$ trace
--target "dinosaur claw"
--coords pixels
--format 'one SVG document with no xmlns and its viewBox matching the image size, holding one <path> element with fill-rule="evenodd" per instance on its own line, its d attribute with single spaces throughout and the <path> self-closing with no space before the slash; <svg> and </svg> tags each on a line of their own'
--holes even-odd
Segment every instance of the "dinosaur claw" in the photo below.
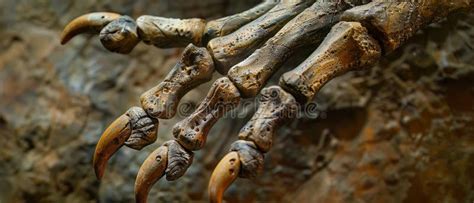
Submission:
<svg viewBox="0 0 474 203">
<path fill-rule="evenodd" d="M 120 17 L 121 15 L 116 13 L 106 12 L 95 12 L 80 16 L 71 21 L 64 29 L 61 35 L 61 44 L 65 44 L 71 39 L 77 35 L 82 33 L 89 32 L 99 33 L 102 28 L 112 21 Z"/>
<path fill-rule="evenodd" d="M 210 203 L 221 203 L 222 201 L 223 195 L 226 190 L 238 176 L 240 169 L 241 163 L 237 152 L 234 151 L 227 154 L 218 164 L 212 174 L 210 180 L 208 188 Z"/>
<path fill-rule="evenodd" d="M 168 146 L 161 146 L 149 155 L 140 168 L 136 178 L 135 187 L 135 198 L 137 203 L 146 203 L 148 194 L 152 186 L 164 175 L 166 168 L 168 164 Z"/>
<path fill-rule="evenodd" d="M 102 178 L 107 162 L 112 155 L 121 147 L 122 147 L 127 140 L 130 136 L 132 131 L 130 120 L 128 116 L 124 114 L 115 120 L 105 131 L 102 135 L 97 144 L 95 151 L 93 160 L 93 164 L 96 176 L 99 180 Z"/>
</svg>

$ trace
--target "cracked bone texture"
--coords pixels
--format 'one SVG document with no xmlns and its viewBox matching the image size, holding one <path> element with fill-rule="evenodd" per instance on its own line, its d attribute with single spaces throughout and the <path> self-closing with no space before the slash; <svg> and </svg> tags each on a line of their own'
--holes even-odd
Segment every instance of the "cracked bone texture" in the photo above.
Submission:
<svg viewBox="0 0 474 203">
<path fill-rule="evenodd" d="M 168 119 L 172 117 L 176 114 L 177 107 L 181 98 L 189 91 L 202 84 L 211 80 L 214 69 L 213 60 L 206 49 L 197 47 L 192 44 L 189 44 L 184 51 L 181 58 L 160 84 L 152 88 L 143 94 L 140 98 L 142 106 L 150 116 L 157 118 Z"/>
<path fill-rule="evenodd" d="M 350 8 L 351 4 L 340 2 L 322 1 L 318 1 L 310 7 L 306 9 L 286 24 L 276 35 L 271 38 L 260 48 L 255 51 L 247 58 L 230 69 L 227 76 L 232 80 L 241 93 L 243 97 L 255 97 L 264 86 L 268 80 L 281 66 L 298 48 L 312 44 L 316 44 L 324 38 L 334 24 L 338 22 L 340 14 L 345 10 Z M 353 2 L 356 6 L 360 2 Z"/>
<path fill-rule="evenodd" d="M 381 49 L 377 41 L 372 38 L 364 27 L 359 22 L 340 22 L 333 27 L 328 35 L 321 44 L 316 51 L 311 54 L 307 59 L 294 69 L 282 75 L 280 79 L 280 84 L 283 88 L 291 93 L 299 102 L 304 103 L 313 99 L 316 93 L 330 80 L 349 71 L 370 67 L 377 62 L 381 55 Z"/>
<path fill-rule="evenodd" d="M 312 4 L 313 0 L 281 0 L 278 4 L 269 11 L 257 19 L 228 35 L 210 40 L 207 46 L 213 56 L 217 71 L 222 74 L 227 74 L 229 68 L 247 57 L 262 44 L 284 26 L 290 20 Z"/>
<path fill-rule="evenodd" d="M 148 145 L 154 142 L 157 138 L 157 133 L 159 124 L 158 120 L 148 116 L 146 112 L 142 108 L 138 107 L 132 107 L 126 112 L 126 116 L 128 116 L 130 120 L 129 122 L 131 126 L 131 134 L 127 140 L 124 144 L 129 147 L 134 149 L 139 150 Z"/>
<path fill-rule="evenodd" d="M 238 152 L 241 165 L 241 169 L 238 177 L 245 178 L 255 178 L 258 174 L 262 173 L 264 165 L 264 154 L 258 150 L 256 146 L 253 142 L 249 141 L 242 140 L 238 140 L 231 144 L 230 151 L 234 151 Z"/>
<path fill-rule="evenodd" d="M 137 31 L 137 26 L 134 20 L 127 16 L 122 16 L 117 19 L 111 22 L 104 27 L 100 32 L 100 40 L 103 46 L 110 51 L 123 54 L 127 54 L 131 52 L 140 41 Z"/>
<path fill-rule="evenodd" d="M 187 150 L 182 146 L 175 140 L 166 141 L 163 145 L 168 147 L 168 162 L 167 167 L 165 172 L 166 176 L 166 179 L 169 181 L 175 180 L 182 176 L 186 171 L 193 161 L 194 153 L 190 151 Z"/>
<path fill-rule="evenodd" d="M 173 129 L 173 135 L 182 146 L 189 150 L 198 150 L 202 148 L 206 142 L 207 136 L 212 127 L 217 121 L 220 118 L 228 111 L 232 110 L 237 107 L 241 99 L 239 91 L 227 77 L 223 77 L 216 80 L 209 91 L 206 97 L 192 114 L 175 125 Z"/>
<path fill-rule="evenodd" d="M 279 0 L 264 0 L 263 2 L 252 8 L 243 12 L 239 13 L 229 16 L 207 22 L 205 27 L 202 42 L 203 40 L 203 44 L 207 44 L 211 39 L 218 37 L 224 36 L 238 29 L 244 25 L 254 20 L 264 14 L 278 3 Z"/>
<path fill-rule="evenodd" d="M 183 47 L 191 43 L 192 43 L 198 46 L 201 45 L 201 40 L 205 25 L 205 20 L 196 18 L 188 19 L 184 19 L 168 18 L 153 16 L 146 15 L 144 16 L 140 16 L 137 20 L 138 30 L 140 37 L 144 43 L 153 45 L 160 48 Z"/>
<path fill-rule="evenodd" d="M 396 49 L 422 28 L 435 21 L 442 19 L 455 10 L 467 9 L 474 7 L 474 2 L 467 0 L 425 0 L 417 2 L 401 1 L 392 1 L 376 0 L 374 2 L 348 10 L 342 15 L 341 20 L 346 21 L 357 21 L 362 23 L 377 40 L 381 41 L 384 51 L 388 53 Z"/>
<path fill-rule="evenodd" d="M 280 86 L 272 86 L 264 89 L 261 92 L 259 102 L 259 106 L 256 112 L 253 116 L 240 131 L 239 135 L 239 139 L 253 141 L 259 150 L 264 153 L 269 151 L 272 145 L 273 136 L 283 123 L 290 118 L 294 118 L 298 109 L 298 104 L 291 94 L 285 92 Z"/>
</svg>

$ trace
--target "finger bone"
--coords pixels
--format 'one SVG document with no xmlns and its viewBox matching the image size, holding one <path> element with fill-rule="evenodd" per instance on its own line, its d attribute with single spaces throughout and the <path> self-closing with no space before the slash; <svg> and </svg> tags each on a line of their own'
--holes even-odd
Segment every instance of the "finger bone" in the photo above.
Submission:
<svg viewBox="0 0 474 203">
<path fill-rule="evenodd" d="M 252 8 L 243 12 L 239 13 L 229 16 L 214 20 L 208 22 L 205 27 L 204 31 L 203 40 L 203 44 L 207 44 L 208 41 L 214 38 L 226 35 L 236 30 L 246 24 L 254 20 L 264 14 L 278 3 L 278 0 L 264 0 L 263 2 Z"/>
<path fill-rule="evenodd" d="M 321 89 L 323 85 L 333 78 L 349 71 L 371 66 L 380 59 L 381 49 L 377 41 L 370 36 L 365 28 L 359 22 L 340 22 L 333 27 L 330 32 L 318 48 L 307 59 L 294 69 L 282 75 L 280 79 L 280 84 L 284 89 L 292 94 L 299 102 L 304 103 L 312 99 L 317 92 Z"/>
<path fill-rule="evenodd" d="M 211 128 L 224 113 L 233 109 L 240 103 L 240 95 L 237 89 L 226 76 L 215 81 L 208 93 L 206 97 L 193 113 L 189 116 L 175 125 L 173 131 L 174 136 L 180 144 L 189 150 L 198 150 L 202 148 L 207 138 L 207 136 Z"/>
<path fill-rule="evenodd" d="M 127 54 L 131 52 L 135 46 L 139 43 L 140 40 L 137 31 L 137 26 L 134 20 L 127 16 L 122 16 L 114 20 L 107 25 L 101 30 L 100 34 L 100 38 L 102 45 L 110 51 L 119 53 L 123 54 Z"/>
<path fill-rule="evenodd" d="M 138 18 L 137 22 L 139 29 L 139 34 L 143 41 L 147 44 L 152 44 L 160 48 L 183 47 L 191 43 L 197 45 L 201 45 L 201 39 L 205 24 L 204 20 L 195 18 L 191 19 L 184 19 L 166 18 L 146 15 Z"/>
<path fill-rule="evenodd" d="M 298 109 L 297 101 L 293 97 L 278 86 L 272 86 L 262 90 L 257 111 L 241 130 L 239 134 L 239 140 L 245 140 L 252 141 L 262 153 L 268 152 L 272 145 L 272 138 L 278 128 L 282 125 L 284 121 L 295 116 Z"/>
<path fill-rule="evenodd" d="M 186 171 L 192 163 L 194 154 L 193 153 L 193 152 L 187 150 L 183 147 L 176 141 L 175 140 L 171 140 L 163 144 L 163 145 L 168 147 L 168 165 L 166 171 L 165 170 L 166 175 L 166 179 L 169 181 L 175 180 L 182 176 Z"/>
<path fill-rule="evenodd" d="M 151 117 L 167 119 L 173 117 L 176 113 L 177 107 L 181 98 L 190 90 L 212 79 L 212 75 L 214 70 L 214 65 L 211 57 L 205 48 L 199 48 L 190 43 L 184 51 L 181 60 L 176 64 L 172 70 L 160 84 L 144 93 L 140 98 L 142 106 Z"/>
</svg>

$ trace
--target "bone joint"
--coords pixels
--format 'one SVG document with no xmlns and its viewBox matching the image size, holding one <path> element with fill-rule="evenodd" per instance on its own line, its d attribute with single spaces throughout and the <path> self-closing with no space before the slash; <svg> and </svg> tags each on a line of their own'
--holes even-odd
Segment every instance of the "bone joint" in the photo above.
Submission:
<svg viewBox="0 0 474 203">
<path fill-rule="evenodd" d="M 110 51 L 113 52 L 124 54 L 130 53 L 133 49 L 140 41 L 137 31 L 137 26 L 134 20 L 127 16 L 122 16 L 115 20 L 114 20 L 105 26 L 100 32 L 100 40 L 104 47 Z"/>
</svg>

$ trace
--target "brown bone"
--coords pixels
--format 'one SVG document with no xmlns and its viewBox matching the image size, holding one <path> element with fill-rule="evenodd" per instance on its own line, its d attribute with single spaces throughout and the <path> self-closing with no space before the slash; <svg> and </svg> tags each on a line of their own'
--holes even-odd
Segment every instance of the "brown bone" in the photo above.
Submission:
<svg viewBox="0 0 474 203">
<path fill-rule="evenodd" d="M 287 93 L 280 86 L 272 86 L 262 90 L 257 111 L 241 130 L 239 134 L 239 139 L 246 140 L 254 142 L 260 151 L 265 152 L 269 151 L 272 145 L 272 138 L 276 131 L 285 120 L 295 116 L 298 106 L 296 101 L 291 94 Z"/>
<path fill-rule="evenodd" d="M 141 97 L 141 102 L 142 106 L 151 117 L 167 119 L 172 117 L 175 115 L 177 107 L 181 98 L 190 90 L 202 84 L 211 80 L 214 69 L 213 59 L 205 48 L 199 48 L 191 44 L 185 49 L 180 60 L 166 77 L 163 82 L 144 93 Z"/>
<path fill-rule="evenodd" d="M 381 41 L 385 52 L 390 52 L 397 48 L 416 33 L 421 28 L 433 22 L 445 17 L 452 11 L 462 9 L 466 9 L 474 6 L 474 2 L 465 0 L 425 0 L 418 2 L 401 1 L 397 2 L 391 2 L 384 0 L 378 0 L 371 3 L 348 10 L 342 15 L 342 20 L 347 21 L 356 21 L 360 22 L 373 34 L 375 38 Z"/>
<path fill-rule="evenodd" d="M 142 40 L 147 44 L 151 44 L 157 47 L 164 48 L 179 47 L 183 47 L 191 43 L 197 45 L 201 45 L 201 40 L 202 34 L 204 30 L 205 24 L 205 20 L 196 18 L 188 19 L 182 19 L 168 18 L 145 15 L 138 18 L 137 20 L 137 24 L 139 28 L 139 34 Z"/>
<path fill-rule="evenodd" d="M 226 35 L 236 30 L 246 24 L 254 20 L 262 15 L 275 6 L 278 2 L 278 0 L 264 0 L 263 2 L 252 8 L 243 12 L 239 13 L 229 16 L 214 20 L 210 21 L 206 24 L 205 30 L 203 36 L 203 44 L 207 44 L 208 41 L 214 38 Z"/>
<path fill-rule="evenodd" d="M 258 150 L 256 146 L 253 142 L 249 141 L 241 140 L 236 140 L 231 146 L 230 151 L 238 152 L 240 163 L 241 161 L 241 167 L 239 177 L 244 178 L 254 178 L 263 171 L 264 161 L 264 156 L 262 152 Z"/>
<path fill-rule="evenodd" d="M 186 171 L 191 164 L 194 156 L 193 152 L 187 150 L 182 146 L 175 140 L 171 140 L 169 141 L 164 143 L 163 145 L 168 147 L 168 163 L 166 171 L 165 170 L 166 175 L 166 179 L 169 181 L 175 180 L 182 176 Z"/>
<path fill-rule="evenodd" d="M 272 36 L 290 20 L 314 2 L 313 0 L 283 0 L 276 5 L 276 6 L 259 18 L 244 26 L 229 35 L 213 39 L 208 44 L 208 48 L 213 56 L 215 61 L 216 69 L 218 71 L 222 74 L 226 74 L 229 68 L 242 60 L 248 56 L 263 43 Z"/>
<path fill-rule="evenodd" d="M 127 16 L 122 16 L 114 20 L 107 25 L 101 30 L 100 34 L 100 38 L 102 45 L 110 51 L 123 54 L 129 54 L 133 49 L 140 41 L 137 31 L 137 26 L 134 20 Z"/>
<path fill-rule="evenodd" d="M 206 97 L 194 112 L 188 117 L 176 124 L 173 129 L 174 136 L 180 144 L 189 150 L 199 150 L 204 146 L 207 136 L 211 128 L 224 113 L 235 108 L 240 103 L 240 95 L 237 89 L 227 77 L 223 77 L 216 80 L 209 91 Z"/>
<path fill-rule="evenodd" d="M 349 4 L 335 1 L 318 1 L 305 10 L 289 22 L 273 37 L 267 41 L 264 45 L 243 61 L 232 67 L 228 72 L 228 76 L 239 89 L 243 97 L 255 97 L 258 93 L 265 85 L 267 81 L 281 66 L 298 48 L 305 45 L 314 44 L 321 41 L 335 23 L 338 22 L 340 14 L 351 6 Z"/>
<path fill-rule="evenodd" d="M 372 66 L 379 58 L 381 54 L 381 50 L 378 42 L 371 37 L 363 26 L 357 22 L 340 22 L 333 27 L 330 32 L 315 52 L 314 52 L 301 64 L 293 70 L 283 74 L 280 80 L 280 85 L 294 96 L 299 102 L 304 103 L 312 99 L 316 93 L 320 90 L 322 86 L 335 77 L 348 72 L 348 71 Z"/>
</svg>

